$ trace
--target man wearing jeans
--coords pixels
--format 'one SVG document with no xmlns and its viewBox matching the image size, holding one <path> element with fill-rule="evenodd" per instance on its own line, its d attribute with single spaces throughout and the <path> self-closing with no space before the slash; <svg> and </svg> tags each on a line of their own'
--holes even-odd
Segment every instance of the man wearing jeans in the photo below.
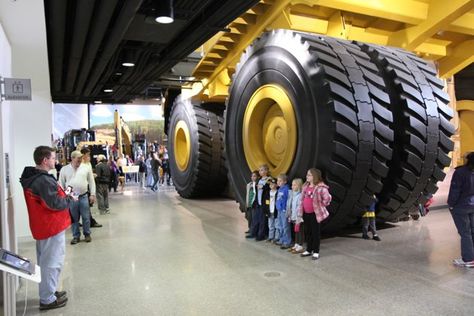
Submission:
<svg viewBox="0 0 474 316">
<path fill-rule="evenodd" d="M 90 214 L 89 203 L 95 203 L 96 187 L 94 177 L 91 168 L 81 165 L 82 157 L 82 153 L 76 150 L 71 153 L 71 163 L 61 169 L 59 180 L 62 187 L 66 188 L 71 185 L 74 196 L 78 196 L 78 200 L 71 203 L 70 210 L 72 221 L 72 228 L 73 238 L 71 241 L 72 246 L 80 241 L 79 216 L 82 217 L 84 240 L 87 242 L 91 242 L 90 221 Z M 88 188 L 90 191 L 90 198 L 88 195 Z"/>
<path fill-rule="evenodd" d="M 470 152 L 466 157 L 466 164 L 463 166 L 456 169 L 453 175 L 448 198 L 448 205 L 458 232 L 461 237 L 461 252 L 462 258 L 453 260 L 454 265 L 472 268 L 474 268 L 474 152 Z"/>
<path fill-rule="evenodd" d="M 39 146 L 35 150 L 33 155 L 36 167 L 25 167 L 20 180 L 23 189 L 29 217 L 29 224 L 33 237 L 36 241 L 37 259 L 38 264 L 41 268 L 41 281 L 39 285 L 40 309 L 45 310 L 64 307 L 68 299 L 65 291 L 56 292 L 60 273 L 64 263 L 65 253 L 65 231 L 71 224 L 68 208 L 72 201 L 72 197 L 68 196 L 58 184 L 54 176 L 47 173 L 54 168 L 56 157 L 55 152 L 52 148 L 45 146 Z"/>
</svg>

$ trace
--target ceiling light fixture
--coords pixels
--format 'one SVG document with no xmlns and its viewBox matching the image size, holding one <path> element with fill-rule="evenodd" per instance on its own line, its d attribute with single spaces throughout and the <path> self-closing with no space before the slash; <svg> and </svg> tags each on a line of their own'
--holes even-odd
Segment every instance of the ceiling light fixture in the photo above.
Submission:
<svg viewBox="0 0 474 316">
<path fill-rule="evenodd" d="M 109 93 L 113 92 L 113 89 L 104 89 L 103 91 L 107 93 Z"/>
<path fill-rule="evenodd" d="M 129 67 L 134 67 L 136 62 L 136 52 L 130 49 L 124 49 L 122 53 L 122 66 Z"/>
<path fill-rule="evenodd" d="M 174 15 L 173 0 L 155 0 L 156 16 L 155 21 L 162 24 L 169 24 L 174 22 Z"/>
<path fill-rule="evenodd" d="M 102 102 L 103 101 L 97 100 L 93 102 L 96 104 L 101 104 Z"/>
</svg>

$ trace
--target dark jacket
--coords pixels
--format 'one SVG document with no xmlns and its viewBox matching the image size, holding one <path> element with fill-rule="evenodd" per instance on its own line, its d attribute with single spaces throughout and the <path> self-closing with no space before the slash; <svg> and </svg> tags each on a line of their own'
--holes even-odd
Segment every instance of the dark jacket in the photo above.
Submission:
<svg viewBox="0 0 474 316">
<path fill-rule="evenodd" d="M 152 159 L 151 164 L 153 174 L 154 173 L 158 174 L 159 171 L 159 167 L 161 166 L 161 164 L 160 160 L 156 159 Z"/>
<path fill-rule="evenodd" d="M 456 207 L 457 208 L 463 208 L 474 209 L 474 171 L 471 171 L 467 166 L 463 166 L 456 169 L 453 175 L 451 182 L 450 189 L 448 197 L 448 204 L 450 208 Z"/>
<path fill-rule="evenodd" d="M 138 163 L 139 169 L 139 173 L 145 173 L 146 171 L 146 164 L 145 162 L 140 160 Z"/>
<path fill-rule="evenodd" d="M 100 162 L 100 163 L 96 165 L 95 170 L 97 175 L 96 180 L 97 183 L 102 184 L 109 184 L 110 182 L 110 175 L 111 177 L 110 167 L 104 162 Z"/>
<path fill-rule="evenodd" d="M 35 240 L 42 240 L 51 237 L 67 229 L 71 223 L 69 212 L 69 205 L 72 199 L 66 196 L 64 191 L 57 182 L 54 176 L 49 174 L 45 171 L 32 167 L 26 167 L 23 172 L 20 179 L 24 192 L 25 199 L 28 211 L 30 229 Z"/>
<path fill-rule="evenodd" d="M 261 203 L 263 204 L 261 206 L 264 213 L 267 217 L 270 215 L 270 208 L 269 210 L 270 202 L 270 181 L 271 177 L 268 177 L 263 187 Z M 258 193 L 257 191 L 257 197 L 256 197 L 258 200 Z"/>
</svg>

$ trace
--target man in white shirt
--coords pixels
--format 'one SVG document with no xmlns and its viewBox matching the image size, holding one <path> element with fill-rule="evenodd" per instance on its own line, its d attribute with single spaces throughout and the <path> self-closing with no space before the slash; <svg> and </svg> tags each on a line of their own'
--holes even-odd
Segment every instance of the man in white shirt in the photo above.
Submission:
<svg viewBox="0 0 474 316">
<path fill-rule="evenodd" d="M 94 203 L 95 201 L 96 188 L 94 179 L 91 168 L 85 165 L 81 165 L 82 159 L 82 153 L 76 150 L 71 153 L 71 163 L 61 169 L 60 174 L 59 181 L 62 187 L 66 189 L 68 186 L 72 187 L 72 190 L 79 199 L 71 204 L 70 209 L 72 220 L 72 228 L 73 238 L 71 242 L 72 245 L 77 244 L 80 240 L 79 217 L 82 217 L 84 240 L 87 242 L 91 242 L 90 229 L 90 214 L 89 203 Z M 88 197 L 88 188 L 90 191 L 90 197 Z"/>
</svg>

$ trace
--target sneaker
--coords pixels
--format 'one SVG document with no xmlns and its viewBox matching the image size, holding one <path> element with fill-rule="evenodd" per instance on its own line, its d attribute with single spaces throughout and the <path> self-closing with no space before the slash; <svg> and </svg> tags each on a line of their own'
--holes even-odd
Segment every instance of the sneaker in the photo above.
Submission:
<svg viewBox="0 0 474 316">
<path fill-rule="evenodd" d="M 370 239 L 368 235 L 362 235 L 362 238 L 366 240 L 369 240 Z"/>
<path fill-rule="evenodd" d="M 377 241 L 381 241 L 380 237 L 378 235 L 374 235 L 373 238 L 373 240 Z"/>
<path fill-rule="evenodd" d="M 100 224 L 96 222 L 95 222 L 91 224 L 90 227 L 99 228 L 103 226 L 103 225 Z"/>
<path fill-rule="evenodd" d="M 40 303 L 39 309 L 42 310 L 48 310 L 53 309 L 60 308 L 65 306 L 68 300 L 67 297 L 63 297 L 65 298 L 57 298 L 56 300 L 49 304 L 46 304 Z"/>
<path fill-rule="evenodd" d="M 92 240 L 90 235 L 86 235 L 84 239 L 86 243 L 87 242 L 88 243 L 92 241 L 90 240 Z"/>
<path fill-rule="evenodd" d="M 255 236 L 251 235 L 246 235 L 245 238 L 250 239 L 251 238 L 255 238 Z"/>
<path fill-rule="evenodd" d="M 62 298 L 67 296 L 67 292 L 65 291 L 57 291 L 53 294 L 55 295 L 57 299 L 62 299 Z"/>
<path fill-rule="evenodd" d="M 311 256 L 311 253 L 309 251 L 305 251 L 299 255 L 302 257 L 306 257 Z"/>
<path fill-rule="evenodd" d="M 304 253 L 302 252 L 304 252 L 304 248 L 302 246 L 298 245 L 295 249 L 294 254 Z"/>
<path fill-rule="evenodd" d="M 465 267 L 470 268 L 474 268 L 474 259 L 473 261 L 465 262 Z"/>
<path fill-rule="evenodd" d="M 72 245 L 76 244 L 80 242 L 80 239 L 78 238 L 73 238 L 70 243 Z"/>
<path fill-rule="evenodd" d="M 470 261 L 468 262 L 462 261 L 464 260 L 460 258 L 458 259 L 454 259 L 453 262 L 454 265 L 457 266 L 472 268 L 474 267 L 474 261 Z"/>
<path fill-rule="evenodd" d="M 278 242 L 275 242 L 275 245 L 280 246 L 282 246 L 282 243 Z"/>
<path fill-rule="evenodd" d="M 312 258 L 312 260 L 318 260 L 319 258 L 319 253 L 313 253 Z"/>
</svg>

